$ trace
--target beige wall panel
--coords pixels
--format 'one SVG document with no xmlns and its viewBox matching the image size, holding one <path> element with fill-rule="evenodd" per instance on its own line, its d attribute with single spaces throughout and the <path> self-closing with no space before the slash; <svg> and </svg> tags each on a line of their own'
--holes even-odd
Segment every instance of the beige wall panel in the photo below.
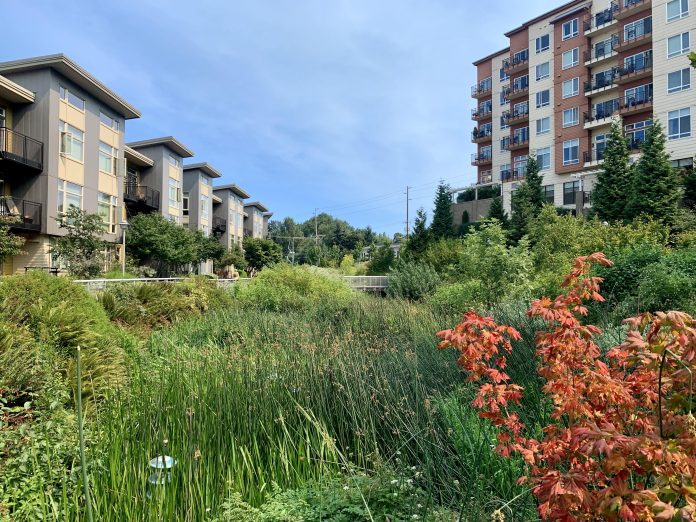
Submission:
<svg viewBox="0 0 696 522">
<path fill-rule="evenodd" d="M 116 177 L 103 172 L 99 172 L 98 185 L 98 191 L 114 196 L 118 196 L 118 180 Z"/>
</svg>

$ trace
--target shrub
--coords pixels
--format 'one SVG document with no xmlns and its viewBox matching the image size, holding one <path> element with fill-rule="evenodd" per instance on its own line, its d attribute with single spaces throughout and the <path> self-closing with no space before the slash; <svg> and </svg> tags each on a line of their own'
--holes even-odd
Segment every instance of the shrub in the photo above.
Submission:
<svg viewBox="0 0 696 522">
<path fill-rule="evenodd" d="M 462 313 L 470 309 L 477 309 L 483 304 L 485 292 L 483 287 L 484 283 L 478 279 L 474 279 L 465 282 L 440 285 L 428 301 L 434 309 L 442 313 Z"/>
<path fill-rule="evenodd" d="M 434 292 L 441 281 L 439 276 L 433 267 L 427 263 L 397 261 L 396 265 L 392 268 L 389 274 L 389 282 L 387 290 L 389 296 L 411 300 L 415 301 L 423 299 Z"/>
<path fill-rule="evenodd" d="M 319 305 L 331 308 L 342 308 L 356 298 L 356 294 L 338 277 L 331 277 L 326 271 L 322 271 L 306 266 L 293 266 L 285 264 L 279 264 L 274 267 L 265 269 L 261 272 L 247 284 L 237 287 L 236 294 L 241 304 L 247 307 L 274 311 L 305 310 Z"/>
</svg>

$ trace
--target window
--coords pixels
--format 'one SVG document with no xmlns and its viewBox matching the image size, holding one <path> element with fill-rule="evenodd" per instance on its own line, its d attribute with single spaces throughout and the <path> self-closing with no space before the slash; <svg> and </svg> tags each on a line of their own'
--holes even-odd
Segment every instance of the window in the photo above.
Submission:
<svg viewBox="0 0 696 522">
<path fill-rule="evenodd" d="M 545 185 L 547 186 L 543 186 L 544 198 L 546 202 L 550 204 L 554 204 L 554 185 Z"/>
<path fill-rule="evenodd" d="M 526 75 L 525 76 L 519 77 L 513 80 L 513 91 L 517 91 L 526 89 L 529 85 L 529 77 L 530 76 Z"/>
<path fill-rule="evenodd" d="M 116 226 L 117 198 L 108 194 L 98 192 L 98 214 L 103 220 L 105 232 L 113 234 L 116 233 Z"/>
<path fill-rule="evenodd" d="M 567 182 L 563 184 L 563 189 L 564 193 L 563 198 L 563 205 L 570 205 L 575 204 L 576 200 L 576 193 L 580 191 L 580 181 L 575 181 L 571 182 Z"/>
<path fill-rule="evenodd" d="M 545 62 L 536 66 L 536 82 L 547 78 L 550 76 L 550 67 L 549 62 Z"/>
<path fill-rule="evenodd" d="M 499 80 L 502 82 L 509 80 L 509 75 L 506 73 L 505 68 L 500 68 L 499 73 Z"/>
<path fill-rule="evenodd" d="M 679 109 L 668 113 L 668 139 L 673 140 L 691 137 L 690 108 Z"/>
<path fill-rule="evenodd" d="M 505 152 L 510 143 L 511 140 L 509 136 L 505 136 L 507 137 L 503 137 L 500 141 L 500 152 Z"/>
<path fill-rule="evenodd" d="M 518 144 L 525 143 L 529 141 L 529 127 L 519 128 L 514 130 L 513 135 L 513 143 Z"/>
<path fill-rule="evenodd" d="M 189 214 L 189 202 L 190 198 L 188 192 L 184 192 L 183 194 L 182 201 L 182 212 L 183 216 L 188 216 Z"/>
<path fill-rule="evenodd" d="M 179 185 L 179 181 L 173 178 L 169 178 L 168 191 L 168 202 L 170 207 L 175 208 L 179 208 L 179 203 L 181 199 L 181 190 Z"/>
<path fill-rule="evenodd" d="M 513 163 L 513 174 L 515 178 L 520 178 L 526 176 L 528 157 L 527 155 L 522 155 L 524 156 L 519 156 L 514 158 Z"/>
<path fill-rule="evenodd" d="M 652 32 L 652 18 L 650 15 L 649 17 L 629 23 L 624 26 L 624 40 L 625 42 L 638 39 L 643 36 Z"/>
<path fill-rule="evenodd" d="M 181 167 L 181 160 L 177 157 L 170 154 L 169 154 L 168 158 L 170 165 L 177 167 Z"/>
<path fill-rule="evenodd" d="M 641 144 L 645 141 L 647 129 L 654 123 L 650 119 L 625 125 L 624 129 L 626 137 L 629 139 L 629 145 L 632 150 L 639 148 Z"/>
<path fill-rule="evenodd" d="M 69 209 L 67 208 L 74 207 L 78 209 L 82 209 L 82 195 L 83 187 L 79 185 L 63 180 L 58 180 L 58 203 L 57 210 L 60 215 Z"/>
<path fill-rule="evenodd" d="M 100 141 L 99 148 L 99 170 L 116 176 L 116 152 L 114 148 L 109 145 L 105 143 Z"/>
<path fill-rule="evenodd" d="M 547 51 L 550 47 L 550 34 L 546 34 L 536 38 L 536 53 L 538 54 L 542 52 Z"/>
<path fill-rule="evenodd" d="M 572 165 L 579 163 L 579 139 L 574 139 L 563 142 L 563 166 Z"/>
<path fill-rule="evenodd" d="M 681 70 L 669 73 L 668 76 L 668 93 L 673 93 L 682 91 L 690 88 L 690 74 L 691 68 L 685 68 Z"/>
<path fill-rule="evenodd" d="M 562 95 L 564 99 L 575 96 L 579 94 L 579 77 L 576 77 L 569 80 L 564 81 L 562 85 Z"/>
<path fill-rule="evenodd" d="M 567 69 L 574 66 L 578 65 L 579 61 L 579 48 L 574 48 L 574 49 L 567 51 L 562 54 L 562 69 Z"/>
<path fill-rule="evenodd" d="M 546 170 L 550 169 L 550 165 L 551 151 L 550 147 L 541 148 L 536 150 L 536 154 L 537 160 L 540 170 Z"/>
<path fill-rule="evenodd" d="M 579 121 L 579 108 L 572 108 L 563 111 L 563 126 L 564 128 L 572 126 L 577 125 Z"/>
<path fill-rule="evenodd" d="M 507 120 L 504 115 L 501 115 L 500 120 L 500 129 L 503 130 L 508 128 L 509 126 L 507 122 Z"/>
<path fill-rule="evenodd" d="M 578 26 L 579 28 L 578 20 L 577 18 L 564 23 L 562 27 L 562 39 L 565 40 L 577 36 L 579 33 Z"/>
<path fill-rule="evenodd" d="M 682 55 L 688 52 L 690 47 L 690 32 L 686 32 L 679 35 L 676 35 L 668 38 L 668 58 Z"/>
<path fill-rule="evenodd" d="M 81 111 L 85 111 L 85 100 L 75 94 L 66 88 L 61 85 L 59 89 L 60 98 L 65 101 L 72 106 Z"/>
<path fill-rule="evenodd" d="M 106 126 L 118 132 L 120 130 L 120 126 L 119 121 L 113 118 L 102 112 L 100 112 L 100 122 Z"/>
<path fill-rule="evenodd" d="M 541 135 L 546 134 L 550 132 L 550 117 L 547 117 L 536 120 L 536 134 Z"/>
<path fill-rule="evenodd" d="M 82 162 L 84 157 L 84 132 L 60 120 L 60 134 L 61 138 L 60 143 L 60 154 L 73 159 Z"/>
<path fill-rule="evenodd" d="M 511 169 L 511 165 L 509 164 L 504 164 L 500 166 L 500 176 L 503 181 L 507 180 L 510 176 Z"/>
<path fill-rule="evenodd" d="M 628 106 L 635 106 L 635 105 L 651 101 L 653 96 L 653 84 L 648 84 L 625 90 L 625 104 Z"/>
<path fill-rule="evenodd" d="M 203 219 L 207 219 L 209 218 L 210 204 L 210 199 L 208 195 L 201 195 L 201 218 Z"/>
<path fill-rule="evenodd" d="M 547 89 L 536 93 L 536 107 L 539 108 L 544 107 L 550 105 L 550 90 Z"/>
<path fill-rule="evenodd" d="M 688 0 L 671 0 L 666 3 L 667 15 L 667 22 L 669 22 L 683 18 L 689 15 L 689 11 Z"/>
<path fill-rule="evenodd" d="M 603 156 L 604 151 L 606 148 L 606 143 L 608 135 L 604 134 L 594 136 L 594 152 L 595 156 L 594 160 L 599 161 L 604 159 Z"/>
<path fill-rule="evenodd" d="M 506 97 L 506 93 L 505 91 L 501 91 L 499 95 L 500 101 L 500 105 L 506 105 L 508 102 Z"/>
</svg>

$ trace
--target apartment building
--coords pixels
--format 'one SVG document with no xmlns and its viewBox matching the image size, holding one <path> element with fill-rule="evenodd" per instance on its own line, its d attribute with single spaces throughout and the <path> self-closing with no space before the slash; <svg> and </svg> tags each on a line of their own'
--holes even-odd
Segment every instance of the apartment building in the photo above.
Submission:
<svg viewBox="0 0 696 522">
<path fill-rule="evenodd" d="M 478 149 L 471 159 L 477 169 L 477 186 L 500 184 L 504 205 L 509 213 L 512 194 L 526 174 L 526 163 L 530 153 L 536 156 L 543 173 L 547 202 L 578 213 L 589 206 L 597 172 L 601 169 L 606 139 L 613 121 L 620 121 L 631 147 L 633 161 L 637 157 L 647 129 L 657 117 L 662 123 L 668 136 L 667 148 L 676 167 L 693 168 L 696 141 L 691 118 L 696 108 L 696 97 L 691 87 L 692 71 L 687 55 L 694 47 L 696 28 L 695 0 L 635 0 L 599 1 L 575 0 L 528 21 L 504 35 L 509 39 L 509 47 L 476 61 L 477 83 L 471 90 L 477 105 L 471 113 L 475 124 L 471 139 Z"/>
<path fill-rule="evenodd" d="M 255 238 L 264 238 L 267 236 L 268 218 L 271 214 L 264 218 L 264 214 L 269 212 L 265 206 L 259 202 L 255 201 L 244 205 L 244 235 Z"/>
<path fill-rule="evenodd" d="M 250 194 L 235 184 L 220 185 L 213 188 L 213 210 L 214 220 L 218 220 L 218 223 L 224 226 L 219 238 L 225 248 L 229 249 L 236 245 L 241 248 L 244 236 L 244 226 L 245 218 L 244 199 L 250 198 Z"/>
<path fill-rule="evenodd" d="M 125 120 L 141 117 L 139 111 L 66 56 L 59 54 L 0 63 L 0 194 L 0 213 L 17 218 L 12 230 L 25 237 L 25 254 L 5 261 L 0 273 L 22 272 L 29 268 L 54 269 L 59 262 L 51 257 L 51 241 L 65 232 L 58 227 L 56 217 L 71 205 L 102 216 L 104 220 L 104 239 L 114 244 L 120 235 L 117 226 L 120 219 L 119 208 L 123 196 L 124 134 Z"/>
</svg>

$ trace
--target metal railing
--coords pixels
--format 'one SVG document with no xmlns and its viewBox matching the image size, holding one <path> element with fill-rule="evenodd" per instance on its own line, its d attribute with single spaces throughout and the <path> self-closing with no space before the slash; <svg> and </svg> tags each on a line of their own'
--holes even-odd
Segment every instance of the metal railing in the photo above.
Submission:
<svg viewBox="0 0 696 522">
<path fill-rule="evenodd" d="M 652 34 L 652 20 L 648 18 L 643 20 L 635 26 L 624 28 L 623 34 L 621 36 L 621 41 L 619 45 L 626 45 L 648 36 Z"/>
<path fill-rule="evenodd" d="M 477 97 L 486 94 L 490 93 L 492 90 L 492 80 L 487 82 L 482 82 L 478 84 L 471 87 L 471 91 L 472 97 Z"/>
<path fill-rule="evenodd" d="M 0 196 L 0 216 L 7 218 L 12 218 L 9 224 L 11 228 L 33 231 L 41 231 L 42 204 L 8 196 Z"/>
<path fill-rule="evenodd" d="M 224 233 L 227 229 L 227 222 L 228 221 L 223 218 L 218 217 L 214 217 L 212 225 L 213 231 L 220 233 Z"/>
<path fill-rule="evenodd" d="M 586 32 L 591 31 L 597 28 L 609 23 L 615 19 L 614 13 L 619 10 L 619 6 L 613 3 L 610 7 L 598 13 L 591 17 L 589 21 L 584 21 L 584 31 Z"/>
<path fill-rule="evenodd" d="M 143 204 L 154 209 L 160 209 L 160 192 L 147 186 L 126 182 L 124 188 L 124 200 Z"/>
<path fill-rule="evenodd" d="M 611 36 L 611 38 L 594 45 L 592 49 L 584 52 L 583 54 L 585 63 L 592 60 L 611 56 L 614 51 L 616 46 L 619 44 L 620 40 L 618 33 Z"/>
<path fill-rule="evenodd" d="M 492 137 L 492 126 L 489 126 L 480 128 L 475 128 L 472 132 L 472 141 L 480 140 Z"/>
<path fill-rule="evenodd" d="M 624 66 L 619 67 L 618 74 L 621 77 L 636 73 L 642 72 L 652 68 L 653 66 L 653 61 L 652 52 L 650 52 L 637 59 L 638 58 L 633 57 L 625 61 Z"/>
<path fill-rule="evenodd" d="M 653 96 L 652 91 L 648 94 L 628 97 L 622 102 L 620 107 L 620 111 L 625 112 L 629 112 L 635 110 L 639 110 L 647 107 L 652 106 L 653 100 Z"/>
<path fill-rule="evenodd" d="M 5 127 L 0 127 L 0 159 L 14 162 L 39 171 L 43 170 L 43 142 L 34 139 Z"/>
<path fill-rule="evenodd" d="M 492 115 L 492 105 L 488 105 L 480 107 L 472 110 L 472 119 L 484 118 Z"/>
<path fill-rule="evenodd" d="M 487 152 L 485 153 L 473 153 L 471 158 L 472 164 L 484 163 L 492 161 L 492 152 Z"/>
<path fill-rule="evenodd" d="M 388 286 L 388 276 L 344 276 L 343 278 L 350 287 L 357 290 L 366 291 L 380 291 L 385 290 Z"/>
<path fill-rule="evenodd" d="M 584 151 L 583 154 L 584 163 L 589 163 L 594 162 L 603 161 L 605 148 L 596 149 L 591 151 Z"/>
<path fill-rule="evenodd" d="M 590 81 L 584 82 L 584 91 L 586 94 L 590 92 L 595 90 L 604 88 L 614 86 L 618 75 L 618 68 L 615 68 L 610 71 L 604 74 L 597 75 Z"/>
<path fill-rule="evenodd" d="M 584 113 L 584 121 L 587 123 L 608 118 L 618 113 L 620 106 L 620 101 L 619 98 L 597 104 L 596 104 L 591 111 Z"/>
</svg>

